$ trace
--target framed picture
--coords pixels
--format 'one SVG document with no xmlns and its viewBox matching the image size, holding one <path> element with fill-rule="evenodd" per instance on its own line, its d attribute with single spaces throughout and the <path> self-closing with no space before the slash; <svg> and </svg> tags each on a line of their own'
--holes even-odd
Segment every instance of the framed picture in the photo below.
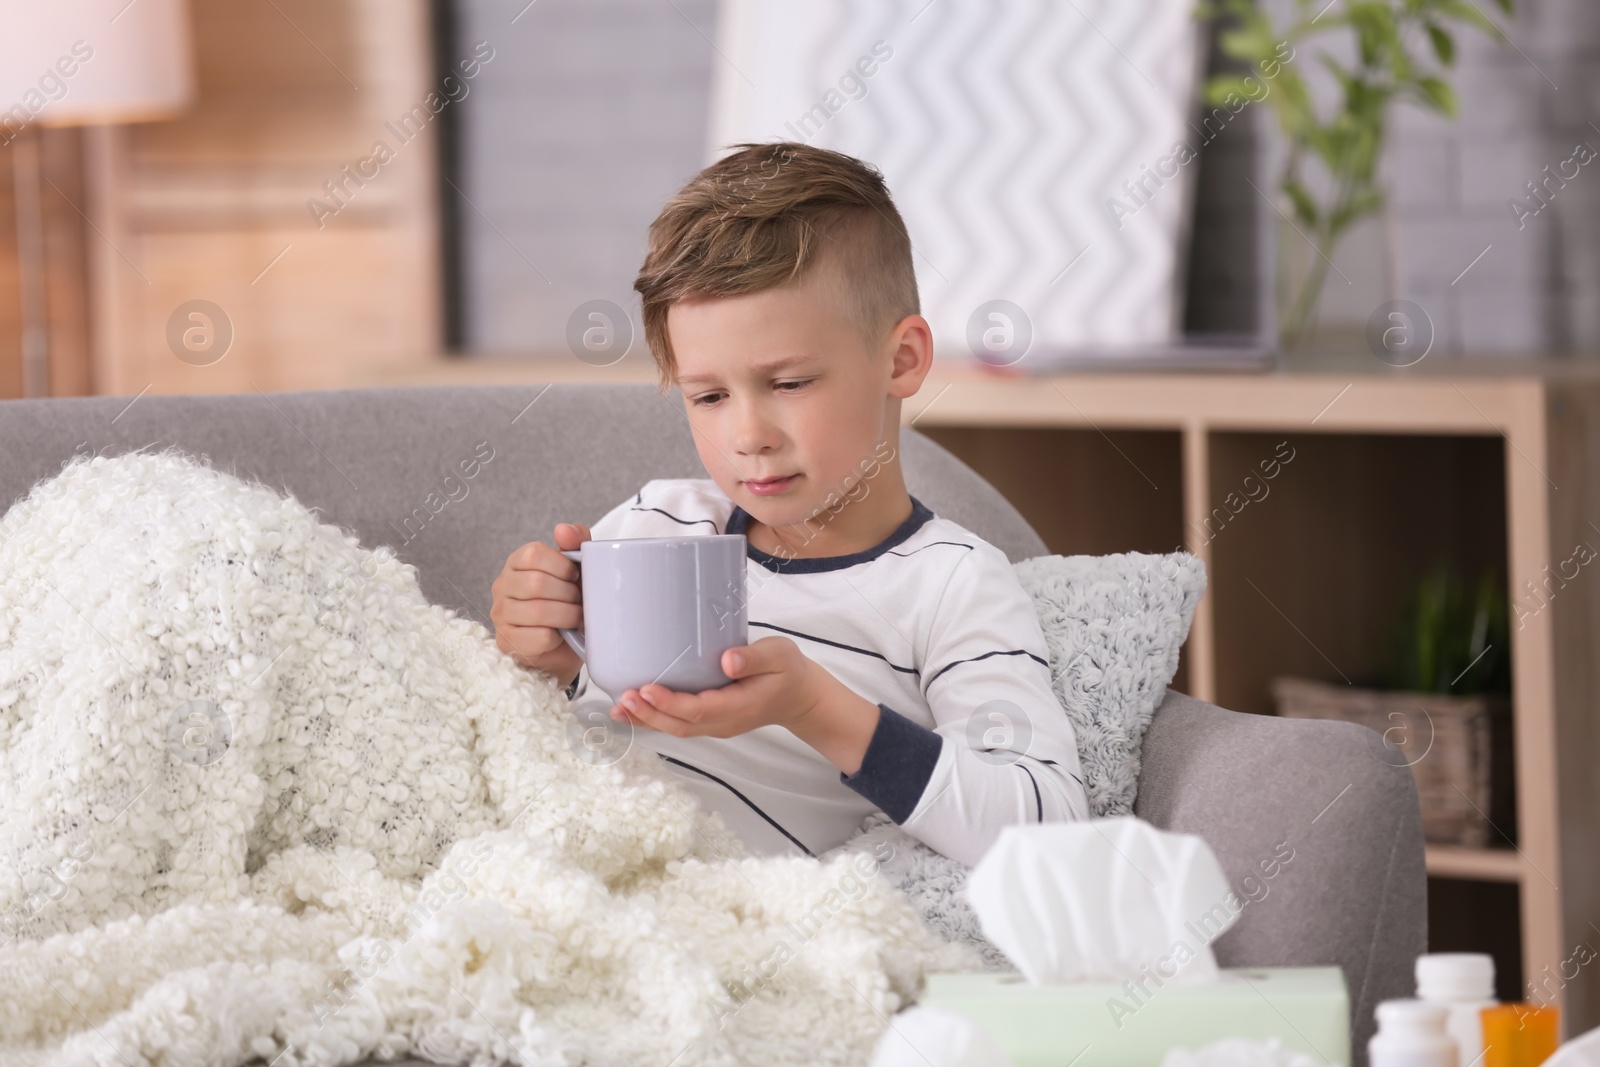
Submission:
<svg viewBox="0 0 1600 1067">
<path fill-rule="evenodd" d="M 1181 347 L 1184 274 L 1201 132 L 1195 117 L 1208 26 L 1195 20 L 1191 5 L 1167 0 L 1088 0 L 987 3 L 911 0 L 860 5 L 837 0 L 723 0 L 713 71 L 708 163 L 743 141 L 796 140 L 857 156 L 880 169 L 910 230 L 923 312 L 933 326 L 938 356 L 1002 365 L 1139 359 Z"/>
</svg>

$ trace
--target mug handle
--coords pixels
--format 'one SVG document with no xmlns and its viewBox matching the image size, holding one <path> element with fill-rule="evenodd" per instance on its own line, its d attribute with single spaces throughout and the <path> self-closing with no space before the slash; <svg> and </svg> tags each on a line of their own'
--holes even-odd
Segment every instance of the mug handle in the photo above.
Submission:
<svg viewBox="0 0 1600 1067">
<path fill-rule="evenodd" d="M 584 637 L 581 630 L 574 629 L 560 628 L 558 632 L 571 649 L 578 654 L 580 659 L 587 660 Z M 563 555 L 576 563 L 581 563 L 581 550 L 560 550 Z M 580 568 L 580 583 L 581 581 L 581 566 Z"/>
</svg>

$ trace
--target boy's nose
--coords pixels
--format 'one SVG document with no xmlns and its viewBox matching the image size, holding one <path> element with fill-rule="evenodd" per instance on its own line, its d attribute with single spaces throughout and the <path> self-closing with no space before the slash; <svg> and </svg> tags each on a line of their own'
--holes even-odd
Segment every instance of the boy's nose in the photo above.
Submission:
<svg viewBox="0 0 1600 1067">
<path fill-rule="evenodd" d="M 735 429 L 734 448 L 740 455 L 755 455 L 774 450 L 782 441 L 776 427 L 757 407 L 749 406 L 741 411 Z"/>
</svg>

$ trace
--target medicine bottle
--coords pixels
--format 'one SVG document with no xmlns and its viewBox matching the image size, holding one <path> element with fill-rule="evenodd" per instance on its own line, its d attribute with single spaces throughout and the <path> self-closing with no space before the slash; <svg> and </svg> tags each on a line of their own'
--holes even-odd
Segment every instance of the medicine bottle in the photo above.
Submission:
<svg viewBox="0 0 1600 1067">
<path fill-rule="evenodd" d="M 1559 1042 L 1559 1013 L 1555 1007 L 1523 1003 L 1508 1003 L 1484 1009 L 1481 1014 L 1485 1049 L 1481 1067 L 1538 1067 L 1556 1052 Z"/>
<path fill-rule="evenodd" d="M 1479 1062 L 1484 1046 L 1480 1015 L 1483 1008 L 1495 1006 L 1494 989 L 1495 970 L 1492 956 L 1476 953 L 1440 953 L 1419 956 L 1415 964 L 1417 996 L 1421 1000 L 1439 1004 L 1447 1009 L 1446 1033 L 1456 1042 L 1460 1067 L 1471 1067 Z"/>
<path fill-rule="evenodd" d="M 1448 1012 L 1444 1006 L 1420 1000 L 1391 1000 L 1380 1003 L 1376 1009 L 1378 1028 L 1368 1045 L 1370 1067 L 1459 1067 L 1454 1043 L 1444 1030 Z"/>
</svg>

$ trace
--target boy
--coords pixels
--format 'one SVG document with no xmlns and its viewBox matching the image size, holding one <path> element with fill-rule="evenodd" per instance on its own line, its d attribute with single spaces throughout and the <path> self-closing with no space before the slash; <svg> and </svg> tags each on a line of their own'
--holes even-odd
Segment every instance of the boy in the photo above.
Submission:
<svg viewBox="0 0 1600 1067">
<path fill-rule="evenodd" d="M 677 385 L 708 480 L 653 480 L 593 525 L 558 524 L 553 538 L 568 550 L 586 540 L 742 532 L 748 540 L 747 599 L 751 643 L 723 654 L 730 685 L 692 695 L 653 685 L 613 695 L 612 717 L 626 723 L 757 854 L 820 854 L 849 838 L 867 814 L 880 809 L 920 841 L 961 863 L 975 864 L 1005 824 L 1087 818 L 1074 733 L 1054 693 L 1037 613 L 1001 551 L 928 509 L 905 489 L 897 447 L 902 401 L 916 393 L 930 369 L 933 337 L 919 309 L 909 238 L 878 171 L 848 156 L 797 143 L 747 145 L 703 170 L 668 203 L 650 228 L 648 252 L 638 278 L 645 332 L 664 385 Z M 582 624 L 576 566 L 537 541 L 513 551 L 493 588 L 497 643 L 523 666 L 549 671 L 575 696 L 599 693 L 556 629 Z"/>
</svg>

